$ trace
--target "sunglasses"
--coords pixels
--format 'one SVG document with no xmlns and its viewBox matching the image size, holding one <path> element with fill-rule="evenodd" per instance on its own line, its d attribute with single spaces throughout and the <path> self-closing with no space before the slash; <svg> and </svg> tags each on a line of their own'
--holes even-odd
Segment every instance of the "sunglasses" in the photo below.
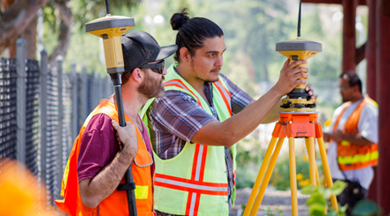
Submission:
<svg viewBox="0 0 390 216">
<path fill-rule="evenodd" d="M 146 64 L 142 66 L 138 67 L 141 69 L 145 68 L 149 68 L 153 71 L 160 74 L 163 74 L 165 65 L 165 61 L 163 60 L 159 62 L 154 64 Z"/>
</svg>

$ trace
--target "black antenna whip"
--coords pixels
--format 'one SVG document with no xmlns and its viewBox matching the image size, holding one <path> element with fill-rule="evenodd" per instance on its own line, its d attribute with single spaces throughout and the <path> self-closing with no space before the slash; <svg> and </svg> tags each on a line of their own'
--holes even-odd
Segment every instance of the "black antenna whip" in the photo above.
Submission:
<svg viewBox="0 0 390 216">
<path fill-rule="evenodd" d="M 105 0 L 106 8 L 107 15 L 110 14 L 110 9 L 108 0 Z"/>
<path fill-rule="evenodd" d="M 299 4 L 299 8 L 298 21 L 297 35 L 299 39 L 301 36 L 301 0 L 300 0 Z"/>
</svg>

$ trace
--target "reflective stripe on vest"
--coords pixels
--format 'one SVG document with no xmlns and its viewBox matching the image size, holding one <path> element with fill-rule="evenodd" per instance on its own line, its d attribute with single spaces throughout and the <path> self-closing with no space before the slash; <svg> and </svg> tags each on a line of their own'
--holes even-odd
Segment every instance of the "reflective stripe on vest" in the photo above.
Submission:
<svg viewBox="0 0 390 216">
<path fill-rule="evenodd" d="M 77 173 L 77 163 L 81 140 L 84 133 L 84 131 L 92 117 L 97 114 L 104 113 L 112 119 L 118 121 L 117 113 L 114 104 L 104 100 L 102 100 L 98 106 L 87 118 L 81 129 L 79 134 L 74 143 L 73 148 L 67 163 L 62 183 L 61 194 L 64 198 L 63 200 L 56 200 L 55 202 L 60 210 L 72 216 L 75 215 L 79 216 L 86 215 L 129 215 L 126 192 L 116 190 L 104 200 L 97 207 L 93 209 L 86 207 L 82 202 L 79 190 L 79 184 Z M 145 143 L 140 132 L 137 130 L 138 151 L 132 167 L 133 179 L 136 184 L 136 189 L 135 189 L 137 212 L 139 216 L 149 216 L 153 215 L 153 187 L 150 167 L 153 162 L 151 156 L 147 150 Z M 130 118 L 125 115 L 125 120 L 132 123 Z M 122 179 L 121 184 L 125 183 L 124 179 Z"/>
<path fill-rule="evenodd" d="M 345 140 L 339 142 L 337 148 L 337 159 L 341 170 L 349 170 L 358 169 L 370 166 L 374 166 L 377 165 L 378 155 L 377 144 L 362 146 L 355 145 Z M 360 116 L 362 110 L 365 105 L 369 103 L 374 104 L 373 100 L 366 96 L 357 106 L 348 119 L 344 125 L 343 132 L 349 134 L 359 134 L 358 123 Z M 345 111 L 351 104 L 351 102 L 346 102 L 348 103 L 343 104 L 343 108 L 341 112 L 337 118 L 333 130 L 334 133 L 337 130 L 339 122 L 342 116 Z"/>
<path fill-rule="evenodd" d="M 225 158 L 225 148 L 222 146 L 211 146 L 186 143 L 182 151 L 177 155 L 171 159 L 165 160 L 155 157 L 156 163 L 156 172 L 154 181 L 155 187 L 155 208 L 160 211 L 172 214 L 185 215 L 199 215 L 203 214 L 214 215 L 227 215 L 229 211 L 227 202 L 228 188 L 227 178 L 224 169 L 226 169 Z M 173 65 L 168 70 L 166 77 L 165 88 L 166 91 L 172 90 L 184 92 L 195 99 L 198 105 L 211 115 L 213 115 L 211 110 L 207 102 L 183 79 L 173 70 Z M 231 96 L 225 84 L 221 80 L 213 83 L 213 99 L 220 121 L 224 121 L 231 116 Z M 234 165 L 235 151 L 235 145 L 232 149 L 233 163 L 233 180 L 235 183 L 235 163 Z M 216 206 L 213 210 L 209 205 Z M 234 200 L 234 192 L 231 199 Z M 149 108 L 144 107 L 144 111 Z"/>
<path fill-rule="evenodd" d="M 163 186 L 169 188 L 191 192 L 196 193 L 212 195 L 220 195 L 227 196 L 228 194 L 228 187 L 227 183 L 217 183 L 199 182 L 198 180 L 188 179 L 171 176 L 160 174 L 156 174 L 155 177 L 155 184 L 159 186 Z"/>
<path fill-rule="evenodd" d="M 188 192 L 187 204 L 185 212 L 185 215 L 196 215 L 199 207 L 201 195 L 227 196 L 228 194 L 228 183 L 220 183 L 204 182 L 204 175 L 207 153 L 208 146 L 204 145 L 196 144 L 195 156 L 193 158 L 193 164 L 190 179 L 182 178 L 170 175 L 161 174 L 156 172 L 154 182 L 155 187 L 156 185 L 156 190 L 158 190 L 157 186 Z"/>
<path fill-rule="evenodd" d="M 196 144 L 196 150 L 191 175 L 191 179 L 182 178 L 158 173 L 155 174 L 155 186 L 158 186 L 188 192 L 187 204 L 185 212 L 185 215 L 197 215 L 199 207 L 201 195 L 228 196 L 228 183 L 219 183 L 205 182 L 203 181 L 205 166 L 207 151 L 208 146 Z"/>
<path fill-rule="evenodd" d="M 233 184 L 236 185 L 236 170 L 234 170 L 233 177 Z"/>
<path fill-rule="evenodd" d="M 166 81 L 164 86 L 167 87 L 175 86 L 179 88 L 184 89 L 190 92 L 196 99 L 199 105 L 202 107 L 202 105 L 199 99 L 194 93 L 194 92 L 189 89 L 180 79 L 171 79 L 173 80 Z"/>
<path fill-rule="evenodd" d="M 229 112 L 232 117 L 231 100 L 231 95 L 227 88 L 222 83 L 220 79 L 218 81 L 214 82 L 213 83 L 213 84 L 217 89 L 220 93 L 221 94 L 226 106 L 227 107 L 228 107 Z"/>
</svg>

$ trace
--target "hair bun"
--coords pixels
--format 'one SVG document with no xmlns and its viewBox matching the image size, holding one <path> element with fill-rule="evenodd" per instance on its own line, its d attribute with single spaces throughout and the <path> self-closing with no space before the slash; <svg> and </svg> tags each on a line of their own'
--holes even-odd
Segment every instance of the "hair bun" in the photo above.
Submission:
<svg viewBox="0 0 390 216">
<path fill-rule="evenodd" d="M 171 25 L 173 30 L 179 30 L 190 18 L 188 17 L 188 13 L 186 8 L 185 8 L 181 11 L 183 12 L 173 14 L 173 15 L 170 20 Z"/>
</svg>

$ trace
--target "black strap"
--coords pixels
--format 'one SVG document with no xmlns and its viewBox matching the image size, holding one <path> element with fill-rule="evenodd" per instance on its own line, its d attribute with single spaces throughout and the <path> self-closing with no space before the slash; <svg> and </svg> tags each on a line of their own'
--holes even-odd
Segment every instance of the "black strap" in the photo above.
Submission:
<svg viewBox="0 0 390 216">
<path fill-rule="evenodd" d="M 129 190 L 133 190 L 137 187 L 135 187 L 135 183 L 126 183 L 124 184 L 120 184 L 117 189 L 118 191 Z"/>
<path fill-rule="evenodd" d="M 348 179 L 345 174 L 343 170 L 342 171 L 339 165 L 339 170 L 341 171 L 343 175 L 345 180 L 349 180 Z"/>
</svg>

